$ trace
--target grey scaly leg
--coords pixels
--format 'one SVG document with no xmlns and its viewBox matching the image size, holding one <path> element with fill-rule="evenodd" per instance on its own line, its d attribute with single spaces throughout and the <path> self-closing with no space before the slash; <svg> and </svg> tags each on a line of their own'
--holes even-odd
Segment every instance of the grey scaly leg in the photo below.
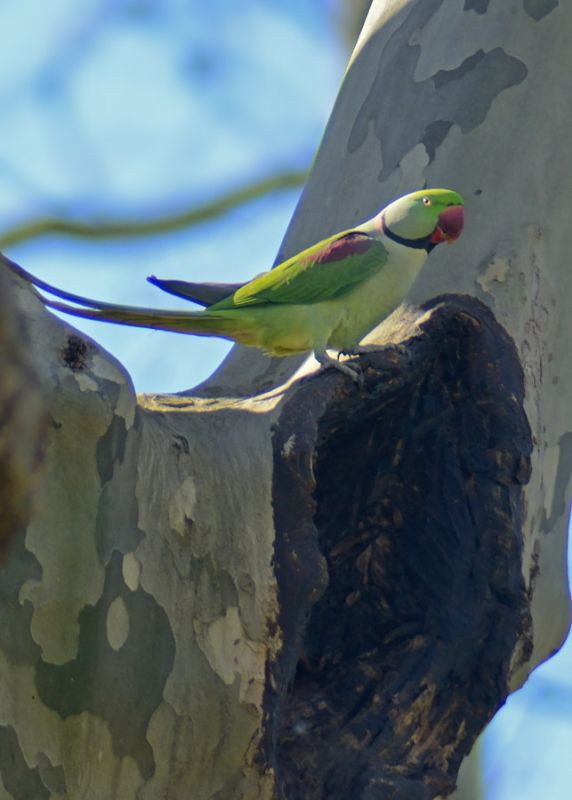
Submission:
<svg viewBox="0 0 572 800">
<path fill-rule="evenodd" d="M 315 357 L 324 369 L 330 367 L 335 369 L 350 377 L 356 382 L 361 384 L 363 381 L 363 377 L 361 371 L 357 365 L 351 366 L 328 355 L 325 349 L 323 350 L 314 352 Z"/>
</svg>

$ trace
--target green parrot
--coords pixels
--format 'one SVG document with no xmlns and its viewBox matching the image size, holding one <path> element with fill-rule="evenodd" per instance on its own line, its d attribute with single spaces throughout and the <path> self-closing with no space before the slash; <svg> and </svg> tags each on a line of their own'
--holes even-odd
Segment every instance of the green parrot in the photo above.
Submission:
<svg viewBox="0 0 572 800">
<path fill-rule="evenodd" d="M 364 223 L 326 238 L 244 284 L 195 283 L 149 277 L 149 281 L 163 290 L 205 306 L 204 310 L 185 312 L 118 305 L 91 300 L 57 289 L 17 267 L 16 271 L 40 289 L 82 307 L 77 307 L 43 298 L 48 306 L 75 316 L 121 324 L 206 336 L 217 336 L 260 349 L 271 355 L 284 356 L 312 351 L 320 364 L 331 366 L 355 378 L 359 375 L 351 366 L 329 355 L 328 350 L 349 354 L 355 353 L 360 340 L 402 302 L 420 272 L 429 252 L 440 242 L 453 242 L 461 235 L 464 220 L 463 199 L 457 192 L 443 189 L 426 189 L 400 197 Z"/>
</svg>

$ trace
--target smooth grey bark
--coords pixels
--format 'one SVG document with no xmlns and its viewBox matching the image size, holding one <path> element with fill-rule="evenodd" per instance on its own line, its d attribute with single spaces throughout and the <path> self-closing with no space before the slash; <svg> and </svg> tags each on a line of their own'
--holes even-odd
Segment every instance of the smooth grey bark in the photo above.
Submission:
<svg viewBox="0 0 572 800">
<path fill-rule="evenodd" d="M 185 798 L 362 797 L 431 798 L 451 791 L 460 761 L 510 688 L 520 685 L 534 666 L 557 649 L 569 625 L 565 551 L 572 441 L 569 411 L 572 391 L 567 344 L 572 334 L 567 305 L 572 279 L 566 262 L 570 151 L 566 146 L 571 111 L 561 102 L 572 8 L 555 3 L 400 0 L 374 3 L 346 75 L 312 172 L 282 249 L 283 256 L 373 213 L 394 196 L 426 184 L 450 186 L 466 195 L 468 227 L 457 247 L 434 253 L 410 300 L 420 303 L 448 291 L 457 295 L 401 312 L 376 332 L 372 340 L 391 346 L 363 360 L 367 383 L 361 391 L 334 374 L 296 381 L 297 359 L 271 360 L 238 348 L 205 385 L 182 395 L 136 397 L 127 374 L 108 353 L 47 312 L 29 288 L 15 281 L 30 340 L 29 350 L 51 420 L 31 522 L 1 574 L 5 620 L 0 641 L 0 798 Z"/>
</svg>

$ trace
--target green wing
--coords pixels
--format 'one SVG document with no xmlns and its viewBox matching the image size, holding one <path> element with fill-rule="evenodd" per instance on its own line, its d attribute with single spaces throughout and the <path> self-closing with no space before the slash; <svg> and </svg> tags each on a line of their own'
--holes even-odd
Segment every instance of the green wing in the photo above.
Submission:
<svg viewBox="0 0 572 800">
<path fill-rule="evenodd" d="M 313 304 L 336 298 L 346 293 L 382 268 L 387 258 L 387 251 L 379 240 L 359 231 L 348 231 L 322 241 L 282 263 L 272 270 L 257 277 L 240 288 L 232 295 L 211 306 L 210 310 L 220 310 L 244 306 L 272 304 Z"/>
</svg>

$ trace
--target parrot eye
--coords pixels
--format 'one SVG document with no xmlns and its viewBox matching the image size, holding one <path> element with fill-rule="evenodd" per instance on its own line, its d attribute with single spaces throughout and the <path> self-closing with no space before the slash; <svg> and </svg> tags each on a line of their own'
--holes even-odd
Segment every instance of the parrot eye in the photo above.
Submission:
<svg viewBox="0 0 572 800">
<path fill-rule="evenodd" d="M 429 206 L 432 204 L 430 198 L 426 196 L 422 198 L 422 202 L 424 206 Z"/>
</svg>

